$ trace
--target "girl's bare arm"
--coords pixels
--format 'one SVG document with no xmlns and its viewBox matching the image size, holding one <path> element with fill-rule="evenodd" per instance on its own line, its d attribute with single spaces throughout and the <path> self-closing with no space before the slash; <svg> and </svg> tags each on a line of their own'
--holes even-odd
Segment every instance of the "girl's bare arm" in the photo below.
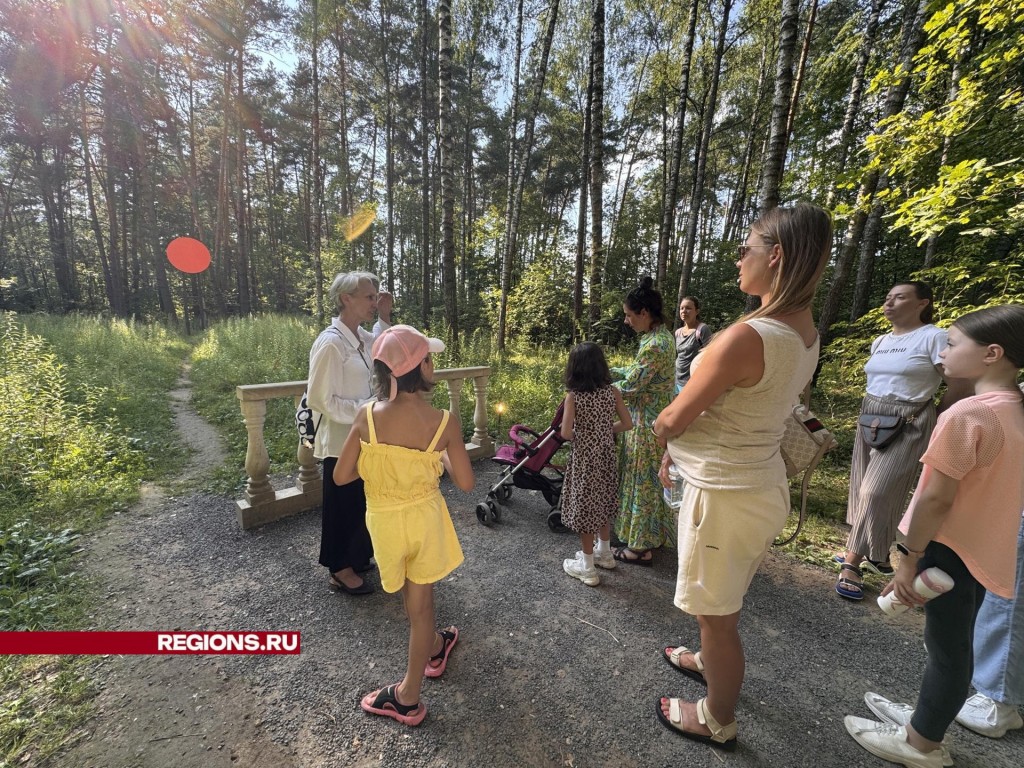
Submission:
<svg viewBox="0 0 1024 768">
<path fill-rule="evenodd" d="M 474 488 L 475 480 L 471 463 L 462 436 L 461 425 L 456 415 L 452 414 L 446 427 L 443 438 L 445 445 L 441 456 L 443 465 L 448 472 L 456 486 L 464 492 L 469 492 Z"/>
<path fill-rule="evenodd" d="M 931 468 L 926 482 L 917 489 L 913 513 L 904 544 L 908 550 L 922 553 L 941 526 L 955 498 L 960 481 Z M 901 557 L 899 566 L 891 584 L 883 590 L 883 595 L 895 589 L 898 601 L 908 605 L 920 605 L 926 601 L 914 590 L 913 583 L 917 573 L 917 561 L 920 556 L 910 555 Z"/>
<path fill-rule="evenodd" d="M 357 464 L 361 449 L 360 440 L 363 434 L 367 430 L 366 407 L 359 411 L 347 437 L 340 455 L 334 469 L 332 477 L 335 485 L 344 485 L 352 482 L 358 478 Z"/>
<path fill-rule="evenodd" d="M 618 389 L 613 388 L 616 404 L 616 414 L 618 418 L 613 425 L 613 433 L 617 434 L 631 430 L 634 425 L 630 414 L 626 406 L 623 398 Z"/>
<path fill-rule="evenodd" d="M 562 422 L 560 432 L 563 439 L 569 441 L 573 440 L 574 434 L 575 412 L 575 400 L 572 392 L 568 392 L 565 398 Z"/>
</svg>

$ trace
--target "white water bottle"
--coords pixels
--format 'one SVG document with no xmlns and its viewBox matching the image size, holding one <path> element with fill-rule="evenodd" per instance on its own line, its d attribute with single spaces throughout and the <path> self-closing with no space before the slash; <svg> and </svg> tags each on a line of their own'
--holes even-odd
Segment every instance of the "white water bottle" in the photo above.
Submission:
<svg viewBox="0 0 1024 768">
<path fill-rule="evenodd" d="M 674 510 L 678 510 L 680 506 L 682 494 L 683 478 L 677 467 L 673 463 L 669 463 L 668 472 L 669 479 L 671 484 L 669 488 L 664 489 L 663 494 L 665 502 Z"/>
<path fill-rule="evenodd" d="M 913 584 L 915 590 L 918 594 L 927 599 L 931 599 L 947 592 L 953 588 L 954 582 L 950 576 L 937 567 L 930 567 L 919 573 Z M 898 601 L 894 590 L 887 594 L 877 597 L 877 603 L 886 615 L 894 616 L 908 610 L 909 606 Z"/>
</svg>

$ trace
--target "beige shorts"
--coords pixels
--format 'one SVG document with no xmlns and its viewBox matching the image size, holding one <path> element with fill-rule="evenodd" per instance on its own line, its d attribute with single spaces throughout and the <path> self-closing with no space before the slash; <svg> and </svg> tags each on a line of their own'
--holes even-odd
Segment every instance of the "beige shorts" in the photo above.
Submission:
<svg viewBox="0 0 1024 768">
<path fill-rule="evenodd" d="M 730 615 L 740 610 L 753 576 L 774 540 L 783 529 L 790 507 L 789 489 L 785 483 L 772 487 L 749 491 L 708 490 L 686 483 L 683 488 L 678 525 L 678 569 L 675 606 L 692 615 Z"/>
</svg>

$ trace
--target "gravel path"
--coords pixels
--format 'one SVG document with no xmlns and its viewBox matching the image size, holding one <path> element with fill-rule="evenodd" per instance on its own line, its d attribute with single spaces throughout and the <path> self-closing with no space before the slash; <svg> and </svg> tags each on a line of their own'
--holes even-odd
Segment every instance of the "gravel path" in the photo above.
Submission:
<svg viewBox="0 0 1024 768">
<path fill-rule="evenodd" d="M 438 621 L 459 625 L 462 634 L 444 678 L 424 681 L 429 716 L 417 730 L 360 711 L 357 699 L 368 690 L 399 680 L 403 672 L 407 631 L 399 597 L 381 592 L 356 599 L 327 591 L 326 572 L 316 564 L 320 516 L 313 511 L 249 532 L 238 529 L 232 499 L 202 494 L 171 498 L 157 495 L 129 516 L 122 516 L 94 540 L 89 558 L 94 576 L 106 585 L 107 603 L 97 612 L 96 627 L 122 629 L 300 630 L 301 656 L 175 657 L 121 657 L 98 662 L 97 674 L 105 683 L 98 714 L 78 746 L 52 764 L 64 766 L 581 766 L 887 766 L 858 747 L 842 728 L 843 714 L 870 715 L 861 698 L 868 689 L 912 703 L 924 660 L 919 614 L 884 620 L 870 599 L 853 605 L 832 593 L 834 575 L 773 552 L 750 588 L 741 629 L 748 657 L 747 677 L 739 707 L 740 749 L 728 755 L 677 737 L 659 725 L 654 714 L 657 696 L 667 693 L 698 698 L 703 690 L 659 659 L 663 645 L 697 642 L 697 623 L 673 607 L 674 552 L 658 553 L 654 569 L 620 566 L 591 589 L 563 575 L 560 562 L 579 546 L 573 537 L 549 532 L 543 498 L 517 488 L 500 523 L 490 529 L 478 524 L 473 509 L 496 474 L 490 462 L 481 462 L 473 495 L 444 486 L 467 561 L 435 589 Z M 954 725 L 950 732 L 957 767 L 1006 768 L 1023 764 L 1024 731 L 991 741 Z"/>
</svg>

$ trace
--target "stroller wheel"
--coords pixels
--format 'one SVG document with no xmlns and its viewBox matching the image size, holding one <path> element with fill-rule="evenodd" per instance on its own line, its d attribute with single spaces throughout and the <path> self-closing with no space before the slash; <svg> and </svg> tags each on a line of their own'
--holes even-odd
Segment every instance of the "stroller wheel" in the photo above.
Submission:
<svg viewBox="0 0 1024 768">
<path fill-rule="evenodd" d="M 508 485 L 501 485 L 496 489 L 495 495 L 499 503 L 503 503 L 509 500 L 512 495 L 512 488 Z"/>
<path fill-rule="evenodd" d="M 501 518 L 501 507 L 492 500 L 488 500 L 487 504 L 492 522 L 500 522 Z"/>
<path fill-rule="evenodd" d="M 490 512 L 488 504 L 481 502 L 476 507 L 476 515 L 480 523 L 486 525 L 490 525 Z"/>
<path fill-rule="evenodd" d="M 569 529 L 562 524 L 562 518 L 560 509 L 554 509 L 548 514 L 547 521 L 549 527 L 553 532 L 560 533 L 568 532 Z"/>
</svg>

